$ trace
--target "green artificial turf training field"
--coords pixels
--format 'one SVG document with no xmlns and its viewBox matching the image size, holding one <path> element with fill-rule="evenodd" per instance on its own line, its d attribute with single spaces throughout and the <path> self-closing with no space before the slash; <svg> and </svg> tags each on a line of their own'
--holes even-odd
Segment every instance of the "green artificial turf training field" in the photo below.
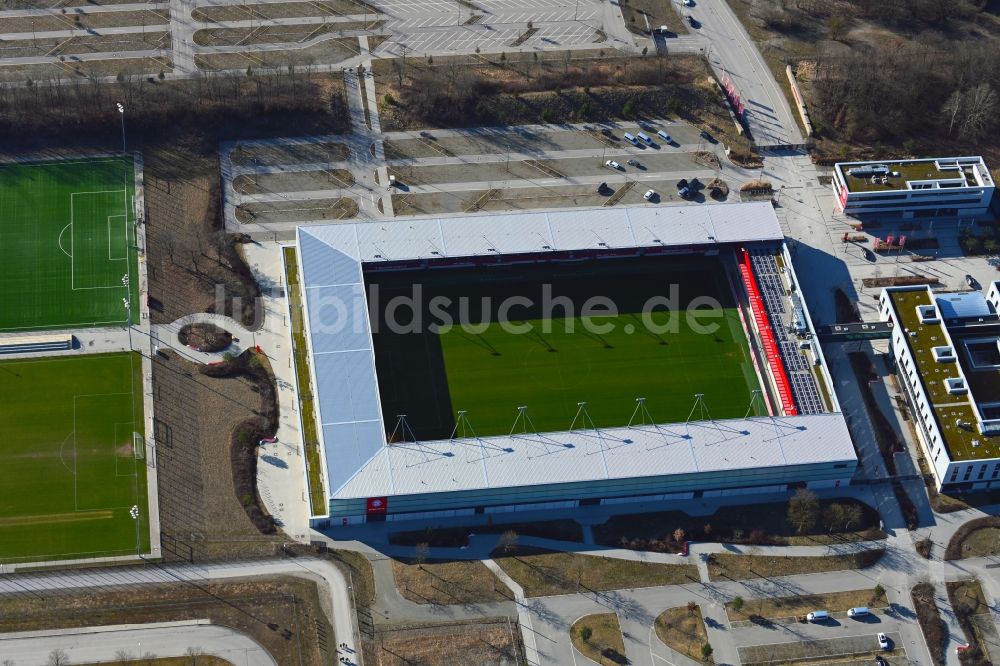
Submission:
<svg viewBox="0 0 1000 666">
<path fill-rule="evenodd" d="M 133 453 L 133 431 L 143 432 L 141 365 L 138 355 L 116 354 L 42 359 L 0 361 L 0 505 L 0 561 L 29 561 L 136 554 L 136 524 L 128 513 L 133 504 L 140 507 L 139 536 L 142 552 L 149 552 L 145 460 L 137 460 Z"/>
<path fill-rule="evenodd" d="M 466 410 L 473 429 L 480 436 L 509 434 L 520 406 L 525 404 L 537 432 L 568 430 L 582 400 L 592 420 L 599 427 L 626 426 L 640 397 L 644 397 L 652 420 L 662 423 L 687 420 L 695 403 L 694 394 L 704 393 L 708 414 L 715 419 L 745 416 L 754 390 L 759 388 L 742 327 L 719 259 L 664 257 L 611 261 L 378 274 L 367 275 L 370 290 L 377 283 L 382 305 L 419 283 L 423 292 L 424 323 L 428 322 L 428 304 L 435 296 L 447 296 L 454 305 L 462 295 L 470 299 L 468 309 L 481 319 L 487 309 L 492 323 L 475 333 L 456 326 L 446 332 L 392 333 L 382 317 L 374 336 L 380 395 L 387 428 L 391 434 L 398 414 L 404 414 L 418 439 L 450 437 L 458 410 Z M 511 319 L 532 329 L 523 335 L 505 331 L 496 319 L 500 303 L 511 295 L 523 295 L 542 303 L 541 283 L 550 283 L 553 297 L 564 296 L 573 303 L 576 315 L 585 299 L 599 294 L 614 301 L 619 314 L 592 320 L 610 327 L 610 332 L 589 332 L 580 317 L 571 317 L 572 332 L 566 332 L 567 318 L 543 319 L 544 307 L 511 308 Z M 714 297 L 721 306 L 721 318 L 701 321 L 720 325 L 712 334 L 696 333 L 680 315 L 676 331 L 656 333 L 644 325 L 640 314 L 649 297 L 668 296 L 672 285 L 676 285 L 681 309 L 698 296 Z M 652 314 L 653 322 L 663 325 L 671 315 L 662 309 Z M 476 310 L 484 297 L 492 299 L 486 309 Z M 699 408 L 693 418 L 706 417 Z"/>
<path fill-rule="evenodd" d="M 132 159 L 109 158 L 53 162 L 0 164 L 0 282 L 0 291 L 4 305 L 0 310 L 0 331 L 70 328 L 123 324 L 126 320 L 124 275 L 129 274 L 133 303 L 138 303 L 137 261 L 134 234 L 134 183 Z M 139 313 L 134 307 L 133 322 Z"/>
</svg>

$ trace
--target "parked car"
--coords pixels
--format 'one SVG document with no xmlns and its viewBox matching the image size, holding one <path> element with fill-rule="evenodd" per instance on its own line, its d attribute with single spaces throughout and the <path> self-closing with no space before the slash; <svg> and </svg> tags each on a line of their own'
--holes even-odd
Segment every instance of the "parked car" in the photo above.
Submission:
<svg viewBox="0 0 1000 666">
<path fill-rule="evenodd" d="M 627 160 L 627 165 L 635 167 L 638 167 L 640 164 L 638 160 L 634 159 L 631 159 Z"/>
<path fill-rule="evenodd" d="M 655 189 L 650 189 L 643 195 L 645 200 L 650 201 L 654 200 L 657 196 Z"/>
<path fill-rule="evenodd" d="M 701 138 L 714 143 L 715 141 L 712 135 L 706 130 L 702 130 L 700 133 Z"/>
<path fill-rule="evenodd" d="M 669 134 L 662 130 L 660 130 L 655 133 L 667 144 L 672 144 L 673 140 Z"/>
<path fill-rule="evenodd" d="M 638 138 L 648 145 L 652 146 L 654 143 L 648 135 L 643 132 L 638 132 L 637 135 Z"/>
<path fill-rule="evenodd" d="M 869 609 L 866 607 L 855 607 L 849 609 L 847 613 L 849 618 L 860 617 L 865 616 L 869 614 Z"/>
<path fill-rule="evenodd" d="M 978 289 L 979 285 L 977 281 L 969 274 L 965 274 L 965 279 L 969 287 L 973 289 Z"/>
<path fill-rule="evenodd" d="M 878 633 L 877 636 L 879 647 L 884 650 L 890 650 L 890 642 L 886 634 L 882 633 Z"/>
<path fill-rule="evenodd" d="M 888 666 L 888 662 L 880 655 L 876 655 L 875 659 L 876 661 L 877 666 Z"/>
<path fill-rule="evenodd" d="M 829 615 L 828 611 L 822 610 L 819 610 L 808 613 L 806 619 L 810 622 L 816 622 L 825 621 L 829 619 Z"/>
<path fill-rule="evenodd" d="M 602 182 L 597 186 L 596 191 L 598 194 L 602 194 L 609 189 L 609 188 L 606 182 Z"/>
<path fill-rule="evenodd" d="M 677 182 L 677 187 L 678 193 L 681 197 L 686 199 L 690 194 L 690 187 L 689 183 L 686 179 L 682 179 Z"/>
<path fill-rule="evenodd" d="M 694 0 L 683 0 L 683 5 L 687 7 L 693 7 L 694 5 Z"/>
<path fill-rule="evenodd" d="M 687 14 L 686 18 L 689 24 L 692 28 L 697 29 L 700 27 L 700 23 L 691 15 Z"/>
<path fill-rule="evenodd" d="M 617 170 L 622 170 L 621 165 L 617 161 L 611 160 L 605 161 L 605 166 L 612 169 Z"/>
</svg>

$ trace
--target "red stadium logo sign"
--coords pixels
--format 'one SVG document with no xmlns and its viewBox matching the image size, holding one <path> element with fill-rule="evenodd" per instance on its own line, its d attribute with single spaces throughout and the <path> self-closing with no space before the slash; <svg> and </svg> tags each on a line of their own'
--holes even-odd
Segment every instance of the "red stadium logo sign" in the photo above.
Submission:
<svg viewBox="0 0 1000 666">
<path fill-rule="evenodd" d="M 388 501 L 387 497 L 379 497 L 375 498 L 367 498 L 366 507 L 368 515 L 375 514 L 385 514 L 387 510 Z"/>
</svg>

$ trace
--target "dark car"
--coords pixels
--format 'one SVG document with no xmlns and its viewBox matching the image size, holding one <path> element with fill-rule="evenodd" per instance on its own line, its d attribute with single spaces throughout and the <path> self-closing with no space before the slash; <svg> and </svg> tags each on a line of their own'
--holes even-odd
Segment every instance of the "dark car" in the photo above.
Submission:
<svg viewBox="0 0 1000 666">
<path fill-rule="evenodd" d="M 677 187 L 678 193 L 681 197 L 686 199 L 691 193 L 690 186 L 689 182 L 685 179 L 681 179 L 681 180 L 677 182 Z"/>
<path fill-rule="evenodd" d="M 608 190 L 609 188 L 606 182 L 602 182 L 597 186 L 596 191 L 598 194 L 602 194 Z"/>
<path fill-rule="evenodd" d="M 973 289 L 978 289 L 979 287 L 978 283 L 970 274 L 966 274 L 965 279 L 969 287 Z"/>
<path fill-rule="evenodd" d="M 701 138 L 702 138 L 710 142 L 714 142 L 715 141 L 712 135 L 706 130 L 702 130 L 700 133 Z"/>
</svg>

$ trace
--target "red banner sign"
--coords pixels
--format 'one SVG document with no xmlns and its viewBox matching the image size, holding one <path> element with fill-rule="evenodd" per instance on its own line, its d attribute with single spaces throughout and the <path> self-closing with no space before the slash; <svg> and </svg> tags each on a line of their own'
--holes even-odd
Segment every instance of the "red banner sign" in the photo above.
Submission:
<svg viewBox="0 0 1000 666">
<path fill-rule="evenodd" d="M 388 501 L 388 497 L 377 497 L 373 498 L 367 498 L 366 504 L 367 515 L 378 514 L 385 514 L 387 511 Z"/>
</svg>

